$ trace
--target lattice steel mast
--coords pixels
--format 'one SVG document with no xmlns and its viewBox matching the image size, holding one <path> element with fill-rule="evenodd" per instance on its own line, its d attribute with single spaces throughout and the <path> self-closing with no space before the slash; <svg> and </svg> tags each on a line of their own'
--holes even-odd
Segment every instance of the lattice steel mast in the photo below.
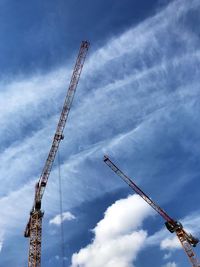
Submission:
<svg viewBox="0 0 200 267">
<path fill-rule="evenodd" d="M 41 248 L 42 226 L 42 219 L 44 214 L 41 210 L 41 202 L 48 180 L 54 161 L 60 142 L 64 138 L 63 133 L 64 129 L 73 100 L 74 96 L 81 73 L 83 66 L 89 47 L 89 42 L 85 41 L 82 41 L 76 62 L 70 83 L 64 103 L 60 117 L 49 153 L 39 180 L 35 188 L 35 194 L 34 203 L 31 211 L 29 220 L 24 233 L 24 236 L 30 238 L 29 253 L 28 263 L 28 267 L 40 267 L 41 261 Z"/>
<path fill-rule="evenodd" d="M 183 228 L 182 224 L 179 222 L 173 219 L 150 198 L 126 175 L 110 160 L 108 156 L 104 155 L 104 162 L 121 178 L 138 194 L 158 213 L 164 218 L 166 227 L 171 233 L 175 232 L 181 244 L 193 267 L 200 267 L 200 263 L 197 257 L 192 248 L 196 246 L 199 241 L 199 240 L 190 234 L 187 233 Z"/>
</svg>

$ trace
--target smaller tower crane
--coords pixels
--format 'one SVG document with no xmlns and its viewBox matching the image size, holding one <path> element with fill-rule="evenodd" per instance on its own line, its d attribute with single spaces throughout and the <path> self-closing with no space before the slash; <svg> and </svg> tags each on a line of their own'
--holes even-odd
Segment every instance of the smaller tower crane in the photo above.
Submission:
<svg viewBox="0 0 200 267">
<path fill-rule="evenodd" d="M 111 161 L 107 155 L 105 155 L 104 158 L 104 162 L 121 178 L 138 194 L 159 214 L 164 218 L 166 227 L 171 233 L 175 232 L 181 244 L 193 267 L 200 267 L 200 263 L 197 258 L 197 257 L 192 248 L 196 246 L 199 241 L 199 240 L 190 234 L 185 231 L 181 223 L 173 219 L 162 209 L 149 197 L 126 175 Z"/>
<path fill-rule="evenodd" d="M 31 210 L 29 220 L 26 226 L 24 234 L 25 238 L 30 238 L 29 253 L 28 263 L 28 267 L 40 267 L 41 263 L 41 250 L 42 228 L 42 224 L 43 212 L 41 209 L 42 198 L 47 184 L 48 180 L 54 161 L 57 152 L 61 141 L 64 137 L 63 133 L 68 117 L 78 83 L 84 63 L 89 47 L 89 41 L 82 41 L 78 55 L 72 75 L 71 79 L 59 120 L 49 153 L 46 160 L 45 164 L 38 182 L 35 187 L 35 196 L 33 206 Z"/>
</svg>

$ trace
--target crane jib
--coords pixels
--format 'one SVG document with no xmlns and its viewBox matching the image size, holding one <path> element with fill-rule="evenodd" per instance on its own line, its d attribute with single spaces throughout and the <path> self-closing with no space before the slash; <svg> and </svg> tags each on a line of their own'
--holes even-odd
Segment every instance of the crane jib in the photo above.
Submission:
<svg viewBox="0 0 200 267">
<path fill-rule="evenodd" d="M 151 200 L 136 184 L 127 176 L 110 160 L 108 156 L 104 156 L 104 161 L 115 173 L 127 183 L 130 187 L 146 201 L 151 207 L 163 217 L 166 221 L 171 223 L 175 223 L 175 221 L 162 209 Z"/>
<path fill-rule="evenodd" d="M 72 76 L 68 90 L 61 113 L 58 124 L 56 129 L 56 133 L 48 156 L 46 162 L 39 180 L 39 185 L 36 196 L 35 197 L 36 202 L 40 202 L 43 196 L 44 191 L 49 177 L 57 151 L 59 147 L 60 142 L 63 138 L 63 133 L 65 126 L 74 97 L 76 89 L 80 76 L 87 52 L 89 48 L 89 42 L 85 41 L 83 41 L 79 52 L 79 56 L 78 56 Z"/>
</svg>

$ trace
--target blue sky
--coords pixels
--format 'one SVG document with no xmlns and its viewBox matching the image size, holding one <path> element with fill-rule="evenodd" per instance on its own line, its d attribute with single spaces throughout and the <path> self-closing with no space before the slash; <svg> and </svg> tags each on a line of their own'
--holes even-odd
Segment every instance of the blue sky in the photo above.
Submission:
<svg viewBox="0 0 200 267">
<path fill-rule="evenodd" d="M 34 196 L 34 186 L 39 177 L 50 147 L 51 142 L 59 116 L 81 40 L 87 39 L 92 43 L 78 87 L 65 132 L 65 138 L 60 147 L 65 239 L 65 267 L 114 267 L 145 267 L 150 265 L 157 267 L 183 267 L 191 266 L 175 238 L 165 229 L 163 220 L 157 215 L 118 178 L 103 162 L 103 155 L 108 153 L 114 162 L 139 185 L 175 219 L 180 219 L 186 228 L 197 236 L 200 236 L 199 180 L 200 112 L 199 98 L 200 34 L 199 28 L 200 12 L 200 4 L 198 0 L 154 1 L 112 1 L 80 1 L 72 1 L 20 1 L 0 1 L 0 24 L 1 48 L 0 65 L 1 72 L 0 93 L 0 124 L 1 128 L 0 165 L 1 180 L 0 199 L 1 208 L 0 229 L 0 267 L 10 267 L 27 266 L 28 256 L 28 240 L 22 236 L 28 219 Z M 58 163 L 56 159 L 43 200 L 43 208 L 45 212 L 43 221 L 42 266 L 62 266 L 62 258 L 60 238 L 59 207 Z M 198 246 L 195 251 L 200 255 Z"/>
</svg>

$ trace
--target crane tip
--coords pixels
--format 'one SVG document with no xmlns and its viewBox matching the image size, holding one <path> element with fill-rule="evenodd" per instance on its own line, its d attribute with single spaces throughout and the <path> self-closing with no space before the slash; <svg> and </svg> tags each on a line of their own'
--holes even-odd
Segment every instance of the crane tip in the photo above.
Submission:
<svg viewBox="0 0 200 267">
<path fill-rule="evenodd" d="M 104 155 L 104 160 L 103 158 L 104 162 L 108 160 L 109 159 L 108 155 Z"/>
<path fill-rule="evenodd" d="M 86 40 L 83 40 L 82 43 L 82 47 L 89 48 L 90 44 L 90 42 Z"/>
</svg>

